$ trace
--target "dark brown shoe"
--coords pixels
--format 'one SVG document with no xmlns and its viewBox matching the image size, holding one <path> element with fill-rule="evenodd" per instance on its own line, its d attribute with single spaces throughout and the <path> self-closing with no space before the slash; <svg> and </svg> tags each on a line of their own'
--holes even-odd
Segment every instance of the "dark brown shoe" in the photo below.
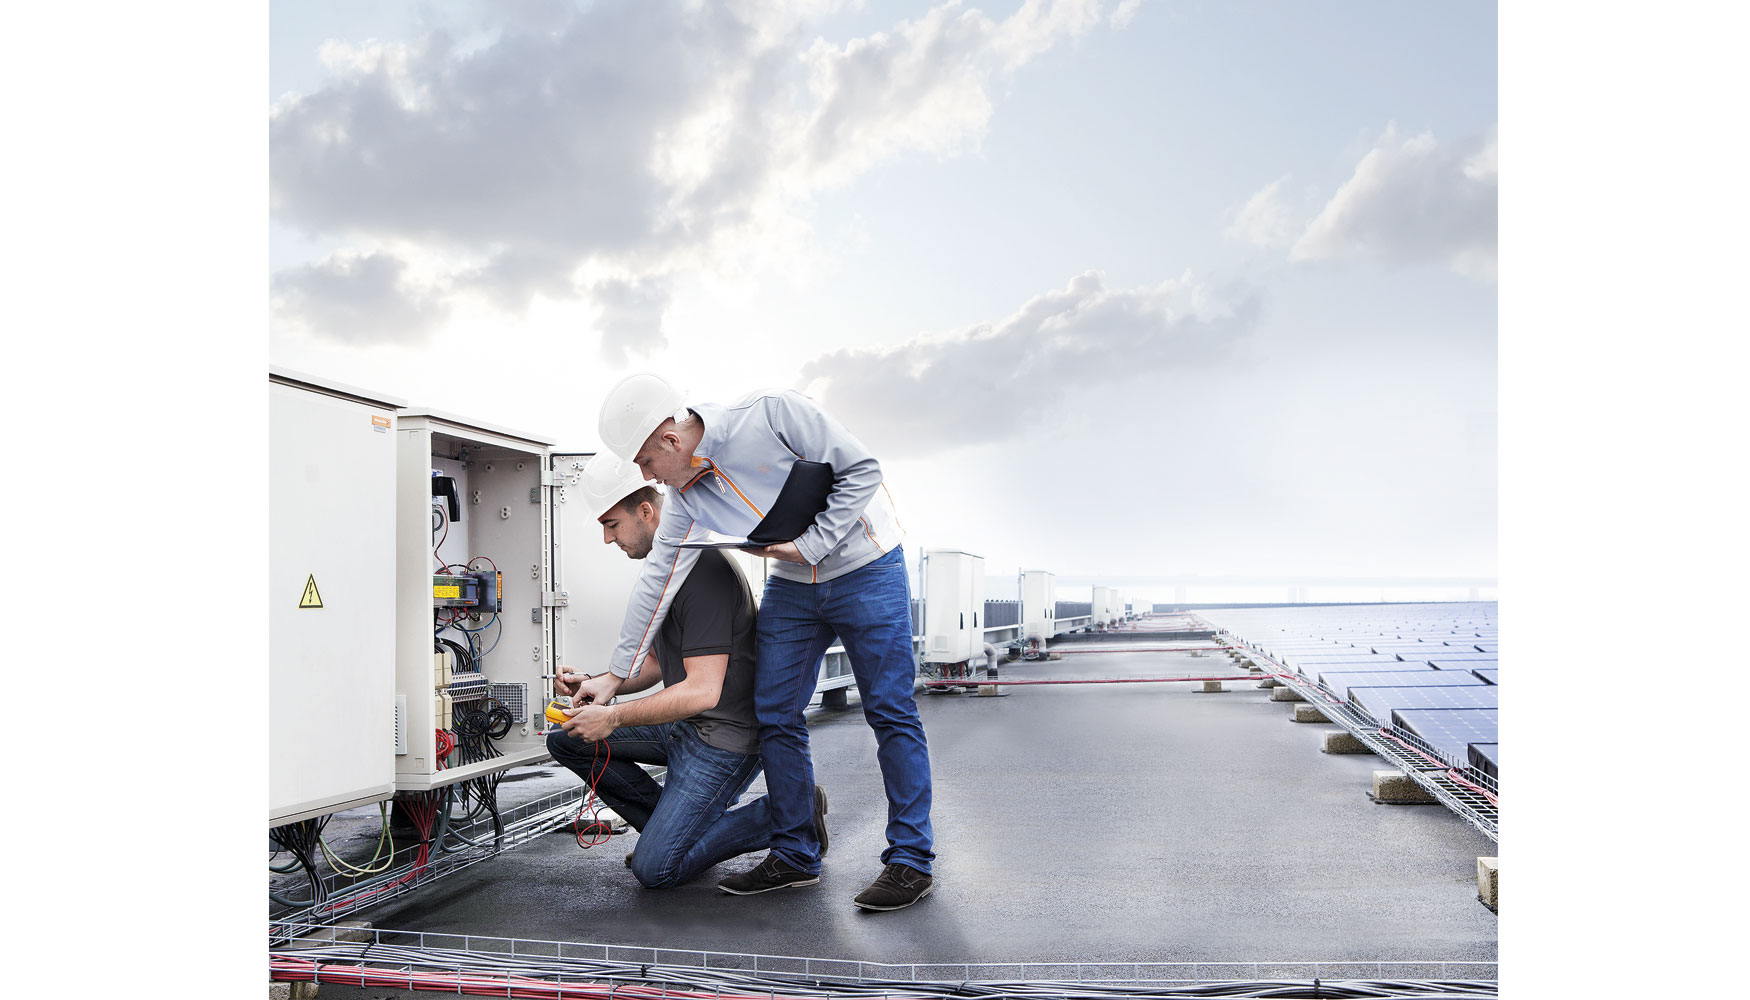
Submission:
<svg viewBox="0 0 1750 1000">
<path fill-rule="evenodd" d="M 863 892 L 854 898 L 854 903 L 863 909 L 877 911 L 895 910 L 911 905 L 931 892 L 934 882 L 931 876 L 909 866 L 899 863 L 889 863 L 882 874 Z"/>
<path fill-rule="evenodd" d="M 748 871 L 729 876 L 717 884 L 723 892 L 740 895 L 749 895 L 781 888 L 806 886 L 818 884 L 820 879 L 818 874 L 810 874 L 792 867 L 773 854 L 769 854 L 760 864 Z"/>
</svg>

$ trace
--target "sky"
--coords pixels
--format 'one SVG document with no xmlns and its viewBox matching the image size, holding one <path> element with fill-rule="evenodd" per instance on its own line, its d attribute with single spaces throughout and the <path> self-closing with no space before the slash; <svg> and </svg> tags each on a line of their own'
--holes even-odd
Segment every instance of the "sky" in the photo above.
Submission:
<svg viewBox="0 0 1750 1000">
<path fill-rule="evenodd" d="M 1496 20 L 1492 5 L 1111 2 L 644 4 L 640 3 L 272 3 L 268 9 L 269 362 L 594 450 L 600 398 L 629 372 L 657 371 L 699 400 L 724 401 L 773 385 L 804 390 L 874 450 L 898 505 L 910 554 L 935 546 L 982 554 L 993 577 L 1041 567 L 1069 580 L 1165 578 L 1260 583 L 1462 579 L 1491 588 L 1496 572 Z"/>
</svg>

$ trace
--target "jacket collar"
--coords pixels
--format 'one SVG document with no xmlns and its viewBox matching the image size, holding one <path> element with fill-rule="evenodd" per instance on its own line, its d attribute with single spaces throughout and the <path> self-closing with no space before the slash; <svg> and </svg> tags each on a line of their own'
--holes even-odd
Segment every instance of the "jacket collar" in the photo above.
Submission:
<svg viewBox="0 0 1750 1000">
<path fill-rule="evenodd" d="M 718 453 L 727 436 L 723 418 L 724 412 L 722 407 L 715 404 L 701 403 L 689 407 L 701 421 L 703 433 L 691 459 L 691 467 L 696 471 L 688 481 L 678 489 L 683 493 L 716 467 L 712 456 Z"/>
<path fill-rule="evenodd" d="M 728 436 L 726 412 L 721 405 L 708 403 L 700 403 L 689 407 L 701 420 L 703 427 L 703 433 L 700 441 L 694 451 L 693 463 L 695 468 L 703 466 L 708 463 L 714 465 L 716 456 L 720 454 Z"/>
</svg>

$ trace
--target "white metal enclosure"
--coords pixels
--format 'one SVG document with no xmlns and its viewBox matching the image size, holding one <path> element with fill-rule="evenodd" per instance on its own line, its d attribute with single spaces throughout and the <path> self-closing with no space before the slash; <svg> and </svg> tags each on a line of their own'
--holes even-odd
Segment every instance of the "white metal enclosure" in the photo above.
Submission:
<svg viewBox="0 0 1750 1000">
<path fill-rule="evenodd" d="M 1054 634 L 1053 623 L 1055 617 L 1055 574 L 1041 570 L 1023 570 L 1020 590 L 1022 609 L 1022 638 L 1047 640 Z"/>
<path fill-rule="evenodd" d="M 980 556 L 954 550 L 930 549 L 924 551 L 924 640 L 921 660 L 925 663 L 961 663 L 983 653 L 982 615 L 984 602 L 984 559 Z"/>
<path fill-rule="evenodd" d="M 394 791 L 395 535 L 396 412 L 404 402 L 281 369 L 269 369 L 268 777 L 270 827 L 389 798 Z"/>
<path fill-rule="evenodd" d="M 1115 588 L 1095 586 L 1092 593 L 1092 619 L 1095 624 L 1106 624 L 1115 622 L 1120 615 L 1117 609 L 1117 594 Z"/>
</svg>

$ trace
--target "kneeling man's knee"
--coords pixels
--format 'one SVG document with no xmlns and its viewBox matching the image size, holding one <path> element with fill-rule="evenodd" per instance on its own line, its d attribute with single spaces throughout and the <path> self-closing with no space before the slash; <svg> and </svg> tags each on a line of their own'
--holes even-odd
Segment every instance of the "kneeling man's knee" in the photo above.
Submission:
<svg viewBox="0 0 1750 1000">
<path fill-rule="evenodd" d="M 633 875 L 642 886 L 651 889 L 663 889 L 672 888 L 678 884 L 673 867 L 665 865 L 661 859 L 646 860 L 644 856 L 634 851 L 631 868 Z"/>
</svg>

